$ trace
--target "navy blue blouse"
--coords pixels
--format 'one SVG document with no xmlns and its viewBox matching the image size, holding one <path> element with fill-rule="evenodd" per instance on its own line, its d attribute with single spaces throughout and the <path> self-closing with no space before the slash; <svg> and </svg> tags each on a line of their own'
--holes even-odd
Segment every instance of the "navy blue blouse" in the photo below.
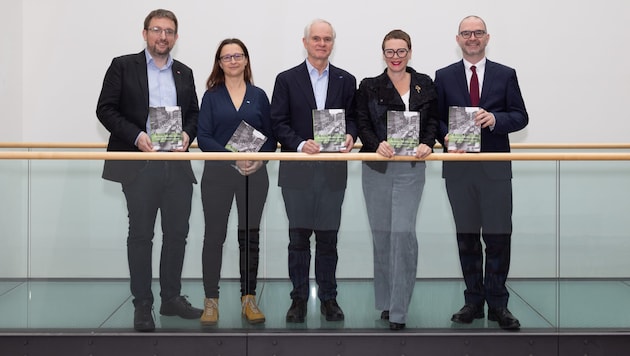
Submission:
<svg viewBox="0 0 630 356">
<path fill-rule="evenodd" d="M 247 84 L 245 96 L 240 108 L 236 109 L 224 84 L 222 84 L 205 92 L 203 97 L 199 114 L 197 140 L 201 150 L 207 152 L 230 152 L 224 147 L 242 120 L 246 122 L 264 134 L 268 138 L 260 151 L 271 152 L 276 150 L 277 144 L 272 134 L 269 99 L 263 90 L 251 84 Z"/>
</svg>

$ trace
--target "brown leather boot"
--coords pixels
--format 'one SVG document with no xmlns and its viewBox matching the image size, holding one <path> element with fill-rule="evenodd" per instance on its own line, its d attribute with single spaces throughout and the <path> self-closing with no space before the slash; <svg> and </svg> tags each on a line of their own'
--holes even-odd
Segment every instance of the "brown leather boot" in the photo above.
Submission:
<svg viewBox="0 0 630 356">
<path fill-rule="evenodd" d="M 209 326 L 217 324 L 219 316 L 218 303 L 218 298 L 204 298 L 204 308 L 202 316 L 200 318 L 200 322 L 202 325 Z"/>
<path fill-rule="evenodd" d="M 255 295 L 246 295 L 241 297 L 242 309 L 242 315 L 249 323 L 254 324 L 261 323 L 265 322 L 265 316 L 262 312 L 258 307 L 256 303 Z"/>
</svg>

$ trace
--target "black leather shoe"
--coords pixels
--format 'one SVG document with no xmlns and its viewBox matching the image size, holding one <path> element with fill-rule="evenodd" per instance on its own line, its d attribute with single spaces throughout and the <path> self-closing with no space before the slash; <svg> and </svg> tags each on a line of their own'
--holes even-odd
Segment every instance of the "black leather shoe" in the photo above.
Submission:
<svg viewBox="0 0 630 356">
<path fill-rule="evenodd" d="M 135 307 L 134 316 L 134 330 L 141 332 L 150 332 L 155 330 L 155 325 L 152 313 L 153 306 L 151 301 L 143 301 L 138 303 Z"/>
<path fill-rule="evenodd" d="M 167 301 L 162 303 L 160 310 L 160 314 L 166 316 L 178 316 L 185 319 L 196 319 L 200 318 L 204 310 L 193 307 L 187 300 L 185 296 L 177 296 Z"/>
<path fill-rule="evenodd" d="M 488 320 L 498 322 L 501 328 L 507 330 L 518 330 L 520 327 L 520 323 L 518 319 L 514 317 L 510 311 L 505 307 L 501 307 L 497 308 L 489 308 L 488 315 Z"/>
<path fill-rule="evenodd" d="M 387 310 L 385 310 L 381 312 L 380 319 L 382 320 L 389 320 L 389 311 Z"/>
<path fill-rule="evenodd" d="M 307 310 L 307 305 L 306 300 L 301 299 L 297 298 L 293 299 L 292 303 L 286 315 L 286 322 L 295 323 L 302 323 L 304 322 Z"/>
<path fill-rule="evenodd" d="M 390 330 L 397 331 L 404 329 L 406 326 L 406 324 L 404 323 L 389 322 L 389 326 Z"/>
<path fill-rule="evenodd" d="M 458 312 L 452 315 L 451 321 L 458 323 L 470 324 L 475 319 L 479 319 L 484 317 L 484 311 L 482 306 L 478 306 L 473 304 L 465 304 Z"/>
<path fill-rule="evenodd" d="M 331 299 L 325 301 L 321 303 L 320 311 L 325 317 L 327 321 L 339 321 L 344 320 L 344 314 L 342 310 L 335 299 Z"/>
</svg>

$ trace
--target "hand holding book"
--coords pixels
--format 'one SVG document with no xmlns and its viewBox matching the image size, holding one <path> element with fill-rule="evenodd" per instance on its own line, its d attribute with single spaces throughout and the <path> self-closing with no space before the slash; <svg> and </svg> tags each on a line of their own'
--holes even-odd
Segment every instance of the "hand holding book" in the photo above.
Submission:
<svg viewBox="0 0 630 356">
<path fill-rule="evenodd" d="M 379 145 L 376 151 L 378 154 L 386 158 L 390 158 L 394 157 L 395 153 L 395 151 L 393 147 L 386 141 L 382 141 Z"/>
<path fill-rule="evenodd" d="M 478 109 L 475 114 L 475 123 L 482 128 L 484 128 L 488 127 L 492 128 L 496 125 L 496 119 L 493 113 L 488 112 L 481 108 L 478 108 Z"/>
<path fill-rule="evenodd" d="M 244 121 L 240 121 L 239 125 L 225 146 L 229 150 L 235 152 L 258 152 L 267 140 L 266 136 Z M 232 166 L 241 174 L 246 176 L 256 172 L 263 165 L 262 161 L 239 160 Z"/>
</svg>

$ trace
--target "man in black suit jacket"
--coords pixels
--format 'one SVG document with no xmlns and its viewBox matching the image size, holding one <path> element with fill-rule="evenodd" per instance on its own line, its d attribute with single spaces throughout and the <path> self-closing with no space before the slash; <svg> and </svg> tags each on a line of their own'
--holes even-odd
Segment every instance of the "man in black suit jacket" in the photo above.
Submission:
<svg viewBox="0 0 630 356">
<path fill-rule="evenodd" d="M 189 319 L 201 317 L 202 310 L 192 307 L 185 297 L 181 295 L 181 278 L 192 198 L 192 185 L 196 181 L 189 161 L 123 161 L 107 160 L 104 165 L 103 178 L 121 183 L 127 203 L 129 223 L 127 246 L 131 291 L 134 298 L 134 328 L 139 331 L 153 331 L 155 326 L 152 314 L 153 296 L 151 288 L 152 272 L 152 242 L 157 211 L 161 211 L 163 237 L 160 266 L 161 307 L 159 312 L 163 315 L 176 315 Z M 199 109 L 192 70 L 180 62 L 172 59 L 170 52 L 177 39 L 177 17 L 168 10 L 159 9 L 151 12 L 145 19 L 143 33 L 147 46 L 142 52 L 114 58 L 106 73 L 97 106 L 97 117 L 110 133 L 107 151 L 154 152 L 151 140 L 147 132 L 149 107 L 179 106 L 182 112 L 183 148 L 176 150 L 185 152 L 196 135 L 198 113 Z"/>
<path fill-rule="evenodd" d="M 488 304 L 488 319 L 499 323 L 503 329 L 519 329 L 520 323 L 507 308 L 509 294 L 505 285 L 509 269 L 512 226 L 512 173 L 510 161 L 463 162 L 445 161 L 443 165 L 443 174 L 455 221 L 460 260 L 466 286 L 464 307 L 452 316 L 451 320 L 460 323 L 471 323 L 475 318 L 484 318 L 484 303 Z M 490 37 L 484 21 L 476 16 L 469 16 L 461 20 L 456 40 L 463 52 L 463 60 L 436 71 L 435 82 L 438 92 L 439 113 L 441 122 L 441 138 L 446 150 L 448 126 L 448 106 L 479 106 L 474 122 L 481 127 L 481 152 L 510 152 L 509 133 L 525 128 L 529 120 L 514 69 L 486 60 L 485 49 Z M 470 66 L 475 66 L 481 93 L 478 105 L 471 102 L 469 83 L 474 74 Z M 484 272 L 481 234 L 486 246 L 486 261 Z"/>
<path fill-rule="evenodd" d="M 344 315 L 336 300 L 337 292 L 336 276 L 337 254 L 337 237 L 346 185 L 347 171 L 347 162 L 298 162 L 280 161 L 279 181 L 289 222 L 289 273 L 293 286 L 291 294 L 292 304 L 286 315 L 286 322 L 303 322 L 306 314 L 306 302 L 309 296 L 310 236 L 315 233 L 316 244 L 315 271 L 322 314 L 330 321 L 344 320 Z M 320 153 L 320 145 L 313 141 L 313 109 L 345 109 L 346 125 L 346 139 L 344 152 L 350 152 L 358 134 L 353 118 L 353 99 L 356 88 L 356 79 L 349 73 L 330 64 L 328 60 L 334 45 L 335 33 L 330 23 L 323 20 L 315 20 L 305 28 L 303 43 L 307 53 L 306 62 L 279 74 L 276 79 L 271 105 L 271 113 L 274 135 L 280 143 L 283 152 L 303 152 L 309 154 Z"/>
</svg>

